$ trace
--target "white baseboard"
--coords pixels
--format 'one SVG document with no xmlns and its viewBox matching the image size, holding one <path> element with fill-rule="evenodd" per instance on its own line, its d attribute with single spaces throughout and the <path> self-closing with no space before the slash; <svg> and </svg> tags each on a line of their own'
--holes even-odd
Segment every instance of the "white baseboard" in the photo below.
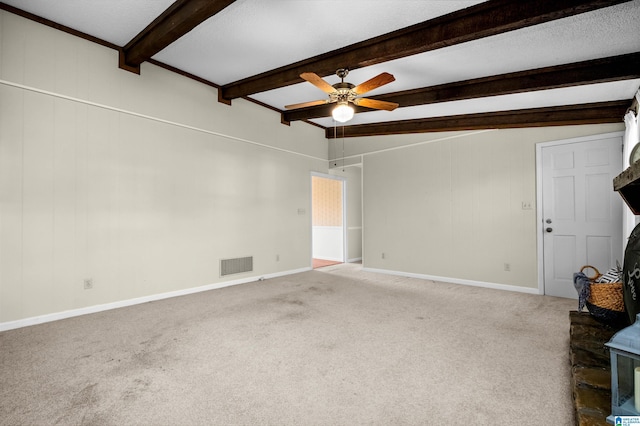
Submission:
<svg viewBox="0 0 640 426">
<path fill-rule="evenodd" d="M 479 281 L 463 279 L 444 277 L 430 275 L 396 271 L 390 270 L 370 268 L 364 267 L 363 271 L 406 277 L 422 279 L 443 282 L 471 286 L 502 290 L 539 295 L 540 293 L 538 288 L 532 288 L 509 285 Z"/>
<path fill-rule="evenodd" d="M 347 263 L 353 263 L 362 261 L 362 257 L 358 257 L 356 258 L 349 259 L 348 258 Z"/>
<path fill-rule="evenodd" d="M 25 327 L 69 318 L 89 314 L 130 306 L 175 297 L 237 285 L 257 281 L 261 279 L 269 279 L 308 271 L 312 270 L 311 266 L 293 270 L 244 278 L 180 290 L 146 296 L 104 304 L 97 305 L 54 313 L 1 323 L 0 324 L 0 332 Z"/>
</svg>

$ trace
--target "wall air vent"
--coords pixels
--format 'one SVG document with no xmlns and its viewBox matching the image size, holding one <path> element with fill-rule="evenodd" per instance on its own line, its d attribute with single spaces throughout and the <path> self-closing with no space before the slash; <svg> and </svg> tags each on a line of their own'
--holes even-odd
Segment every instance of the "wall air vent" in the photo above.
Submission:
<svg viewBox="0 0 640 426">
<path fill-rule="evenodd" d="M 253 256 L 248 256 L 250 257 L 246 257 L 227 259 L 220 259 L 220 276 L 223 276 L 240 273 L 253 271 Z"/>
</svg>

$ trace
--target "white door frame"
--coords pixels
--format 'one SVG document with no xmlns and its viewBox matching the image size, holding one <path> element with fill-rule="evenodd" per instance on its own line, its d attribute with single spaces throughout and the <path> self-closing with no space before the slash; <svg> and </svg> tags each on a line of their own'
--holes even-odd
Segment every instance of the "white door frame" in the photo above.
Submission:
<svg viewBox="0 0 640 426">
<path fill-rule="evenodd" d="M 624 131 L 614 132 L 554 141 L 537 143 L 536 146 L 536 206 L 537 258 L 538 292 L 540 295 L 544 295 L 544 256 L 543 251 L 544 247 L 543 240 L 543 231 L 542 190 L 542 149 L 548 147 L 610 138 L 617 137 L 624 138 Z M 613 183 L 611 189 L 613 192 Z"/>
<path fill-rule="evenodd" d="M 347 227 L 346 218 L 347 220 L 347 207 L 346 200 L 347 202 L 346 190 L 347 192 L 346 178 L 344 177 L 312 171 L 309 182 L 311 198 L 310 203 L 311 207 L 310 208 L 311 213 L 310 216 L 311 247 L 311 257 L 310 262 L 313 263 L 313 208 L 312 177 L 317 177 L 341 181 L 342 187 L 342 226 L 343 248 L 343 257 L 342 262 L 347 263 L 348 254 Z"/>
</svg>

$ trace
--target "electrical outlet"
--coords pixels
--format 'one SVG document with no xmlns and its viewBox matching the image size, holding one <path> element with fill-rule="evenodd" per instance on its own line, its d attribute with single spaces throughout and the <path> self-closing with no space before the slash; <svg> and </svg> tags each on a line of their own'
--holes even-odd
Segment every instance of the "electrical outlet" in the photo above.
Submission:
<svg viewBox="0 0 640 426">
<path fill-rule="evenodd" d="M 93 280 L 91 279 L 85 279 L 84 282 L 84 288 L 85 290 L 92 289 L 93 287 Z"/>
<path fill-rule="evenodd" d="M 522 209 L 525 210 L 531 210 L 532 208 L 532 203 L 527 201 L 523 201 L 522 204 Z"/>
<path fill-rule="evenodd" d="M 384 259 L 386 258 L 385 255 L 384 251 L 382 254 L 381 252 L 381 258 Z"/>
<path fill-rule="evenodd" d="M 276 254 L 276 261 L 280 261 L 280 257 L 279 254 Z"/>
<path fill-rule="evenodd" d="M 507 272 L 511 271 L 510 264 L 508 263 L 504 263 L 504 271 L 508 271 Z"/>
</svg>

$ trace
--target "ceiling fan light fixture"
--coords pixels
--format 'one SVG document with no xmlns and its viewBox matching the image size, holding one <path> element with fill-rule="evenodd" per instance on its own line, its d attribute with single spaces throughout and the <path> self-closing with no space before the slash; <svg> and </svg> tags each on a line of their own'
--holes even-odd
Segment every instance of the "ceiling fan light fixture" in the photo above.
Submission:
<svg viewBox="0 0 640 426">
<path fill-rule="evenodd" d="M 344 123 L 352 119 L 354 115 L 354 109 L 346 102 L 339 102 L 337 106 L 332 110 L 332 116 L 335 121 L 342 123 Z"/>
</svg>

